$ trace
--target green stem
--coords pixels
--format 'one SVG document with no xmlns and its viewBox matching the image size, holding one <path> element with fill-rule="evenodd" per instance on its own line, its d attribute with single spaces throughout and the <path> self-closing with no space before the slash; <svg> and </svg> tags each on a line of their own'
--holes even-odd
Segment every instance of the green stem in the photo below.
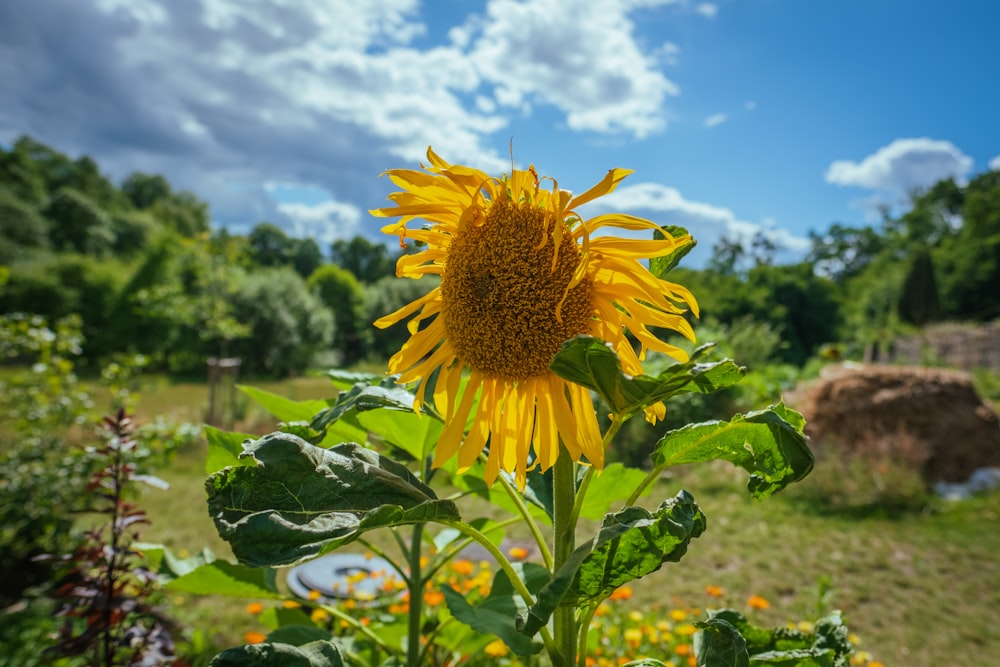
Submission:
<svg viewBox="0 0 1000 667">
<path fill-rule="evenodd" d="M 640 484 L 636 488 L 625 502 L 625 506 L 632 506 L 647 488 L 660 476 L 664 469 L 662 466 L 655 466 L 646 476 Z"/>
<path fill-rule="evenodd" d="M 430 664 L 427 660 L 427 652 L 431 649 L 438 634 L 452 622 L 456 620 L 454 616 L 449 616 L 442 621 L 428 636 L 426 642 L 422 648 L 419 656 L 420 664 Z"/>
<path fill-rule="evenodd" d="M 356 619 L 335 606 L 321 605 L 321 608 L 335 618 L 345 622 L 351 626 L 354 630 L 368 638 L 378 647 L 382 650 L 391 655 L 398 655 L 400 651 L 386 642 L 369 628 L 361 623 Z"/>
<path fill-rule="evenodd" d="M 368 541 L 360 537 L 357 541 L 361 545 L 367 550 L 387 561 L 400 577 L 402 579 L 406 580 L 406 571 L 393 560 L 385 551 Z"/>
<path fill-rule="evenodd" d="M 517 491 L 503 475 L 498 477 L 502 486 L 515 505 L 519 513 L 528 527 L 534 539 L 538 546 L 544 562 L 545 567 L 551 571 L 553 570 L 553 559 L 552 554 L 537 522 L 536 522 L 523 498 L 522 494 Z"/>
<path fill-rule="evenodd" d="M 423 589 L 424 582 L 421 573 L 420 555 L 424 524 L 415 524 L 408 554 L 409 572 L 406 581 L 409 594 L 408 618 L 407 659 L 406 663 L 407 667 L 419 667 L 421 619 L 422 615 Z"/>
<path fill-rule="evenodd" d="M 554 558 L 552 571 L 554 575 L 568 559 L 575 547 L 575 522 L 573 522 L 573 510 L 576 490 L 575 486 L 576 466 L 565 447 L 561 445 L 559 454 L 553 467 L 553 534 Z M 557 653 L 550 654 L 554 667 L 572 667 L 575 661 L 577 630 L 575 622 L 575 609 L 571 607 L 558 607 L 553 616 L 554 641 Z"/>
<path fill-rule="evenodd" d="M 453 559 L 470 544 L 475 541 L 472 537 L 467 537 L 448 547 L 447 551 L 443 551 L 435 558 L 433 558 L 424 576 L 425 583 L 432 580 L 435 575 L 449 562 Z M 521 520 L 519 517 L 512 517 L 503 521 L 495 523 L 488 528 L 482 531 L 483 536 L 487 536 L 508 526 L 517 523 Z"/>
<path fill-rule="evenodd" d="M 511 583 L 529 608 L 535 603 L 534 598 L 501 550 L 485 535 L 467 523 L 454 520 L 443 520 L 442 524 L 456 529 L 472 538 L 491 554 L 501 569 L 508 577 Z M 549 655 L 556 655 L 557 651 L 552 636 L 545 626 L 539 631 Z"/>
<path fill-rule="evenodd" d="M 586 657 L 588 645 L 587 641 L 591 624 L 593 617 L 596 612 L 598 605 L 593 605 L 583 609 L 580 621 L 581 632 L 579 634 L 579 642 L 577 655 L 578 667 L 585 667 L 586 663 Z"/>
</svg>

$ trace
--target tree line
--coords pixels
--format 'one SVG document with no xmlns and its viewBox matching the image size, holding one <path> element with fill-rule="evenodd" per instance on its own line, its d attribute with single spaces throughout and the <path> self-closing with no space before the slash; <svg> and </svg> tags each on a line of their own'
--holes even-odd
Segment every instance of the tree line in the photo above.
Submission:
<svg viewBox="0 0 1000 667">
<path fill-rule="evenodd" d="M 84 360 L 95 365 L 118 353 L 147 354 L 154 368 L 175 373 L 202 373 L 207 357 L 239 356 L 249 372 L 279 376 L 301 372 L 313 365 L 351 364 L 363 359 L 384 360 L 408 338 L 404 323 L 382 332 L 370 323 L 427 292 L 427 283 L 394 278 L 395 255 L 384 245 L 359 237 L 334 241 L 326 256 L 314 240 L 293 238 L 273 223 L 260 222 L 245 236 L 210 227 L 208 205 L 189 192 L 175 190 L 163 176 L 135 172 L 115 186 L 89 157 L 73 159 L 28 137 L 22 137 L 8 150 L 0 148 L 0 253 L 1 311 L 35 313 L 54 320 L 75 313 L 83 319 Z M 725 237 L 716 245 L 705 269 L 675 269 L 670 278 L 686 285 L 698 296 L 709 329 L 719 327 L 745 346 L 754 360 L 802 365 L 826 343 L 840 342 L 850 355 L 900 332 L 939 320 L 989 320 L 1000 316 L 1000 172 L 989 171 L 962 185 L 947 179 L 911 196 L 907 211 L 896 215 L 885 209 L 880 225 L 853 226 L 837 223 L 811 235 L 812 249 L 798 264 L 774 264 L 775 245 L 763 234 L 747 244 Z"/>
</svg>

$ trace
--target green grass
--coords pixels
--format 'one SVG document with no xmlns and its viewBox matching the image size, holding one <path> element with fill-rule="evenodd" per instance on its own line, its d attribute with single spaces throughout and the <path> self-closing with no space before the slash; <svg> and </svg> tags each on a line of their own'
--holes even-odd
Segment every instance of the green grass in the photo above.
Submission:
<svg viewBox="0 0 1000 667">
<path fill-rule="evenodd" d="M 699 608 L 729 606 L 744 610 L 749 595 L 760 595 L 770 601 L 772 608 L 751 613 L 757 625 L 782 625 L 790 621 L 813 619 L 833 608 L 843 610 L 847 624 L 862 639 L 862 646 L 887 665 L 938 667 L 954 664 L 1000 664 L 1000 635 L 993 626 L 1000 601 L 1000 494 L 952 504 L 921 497 L 885 511 L 879 500 L 853 492 L 871 480 L 843 479 L 845 468 L 828 469 L 822 460 L 810 478 L 770 499 L 754 502 L 745 490 L 745 474 L 727 465 L 692 467 L 662 478 L 646 502 L 651 507 L 684 487 L 695 496 L 708 517 L 708 531 L 693 543 L 685 558 L 636 583 L 630 606 L 685 604 Z M 142 539 L 193 552 L 209 547 L 220 557 L 231 558 L 228 548 L 217 536 L 205 506 L 202 444 L 198 450 L 182 452 L 170 468 L 158 474 L 172 484 L 169 492 L 149 490 L 141 500 L 152 522 Z M 243 609 L 248 601 L 177 596 L 172 610 L 183 620 L 204 630 L 220 647 L 240 643 L 244 630 L 258 629 Z M 204 385 L 162 383 L 146 389 L 138 410 L 140 417 L 163 413 L 193 420 L 208 400 Z M 330 384 L 322 378 L 253 385 L 300 399 L 330 397 Z M 817 501 L 830 493 L 831 483 L 841 483 L 860 500 L 827 507 Z M 247 421 L 260 433 L 272 427 L 273 422 L 248 410 Z M 726 593 L 720 601 L 706 596 L 705 585 L 720 585 Z M 579 538 L 589 538 L 594 525 L 583 525 Z M 832 590 L 826 597 L 820 596 L 828 582 Z"/>
</svg>

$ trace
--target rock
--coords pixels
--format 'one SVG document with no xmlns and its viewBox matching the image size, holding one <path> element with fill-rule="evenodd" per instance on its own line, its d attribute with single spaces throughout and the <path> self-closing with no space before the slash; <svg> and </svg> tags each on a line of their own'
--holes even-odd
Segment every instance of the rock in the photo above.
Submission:
<svg viewBox="0 0 1000 667">
<path fill-rule="evenodd" d="M 919 471 L 926 482 L 965 482 L 976 469 L 1000 466 L 1000 417 L 977 395 L 969 373 L 944 369 L 867 365 L 830 366 L 820 379 L 808 385 L 788 399 L 808 419 L 806 430 L 817 446 L 829 446 L 848 453 L 882 461 L 890 460 L 910 466 Z"/>
</svg>

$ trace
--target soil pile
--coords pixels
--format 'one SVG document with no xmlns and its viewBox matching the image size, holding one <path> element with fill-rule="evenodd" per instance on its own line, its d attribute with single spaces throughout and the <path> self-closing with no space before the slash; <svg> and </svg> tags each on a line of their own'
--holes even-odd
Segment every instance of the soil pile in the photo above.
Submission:
<svg viewBox="0 0 1000 667">
<path fill-rule="evenodd" d="M 821 377 L 788 399 L 809 420 L 806 430 L 817 446 L 830 446 L 875 460 L 891 460 L 909 465 L 920 472 L 927 482 L 964 482 L 976 468 L 1000 466 L 1000 421 L 995 411 L 978 396 L 968 373 L 941 369 L 866 365 L 829 367 Z"/>
</svg>

